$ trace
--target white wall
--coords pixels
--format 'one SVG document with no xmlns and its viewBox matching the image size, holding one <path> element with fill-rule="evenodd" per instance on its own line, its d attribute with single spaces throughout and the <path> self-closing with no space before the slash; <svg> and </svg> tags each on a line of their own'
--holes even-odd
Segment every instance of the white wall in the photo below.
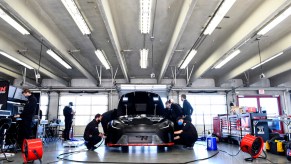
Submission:
<svg viewBox="0 0 291 164">
<path fill-rule="evenodd" d="M 48 116 L 48 120 L 50 120 L 54 118 L 57 118 L 58 112 L 59 108 L 58 110 L 59 98 L 59 94 L 56 92 L 50 92 L 52 93 L 48 94 L 49 98 L 49 103 Z"/>
<path fill-rule="evenodd" d="M 117 108 L 119 100 L 119 96 L 117 92 L 116 91 L 114 92 L 109 92 L 109 98 L 108 96 L 109 100 L 109 110 L 113 110 L 113 109 Z"/>
</svg>

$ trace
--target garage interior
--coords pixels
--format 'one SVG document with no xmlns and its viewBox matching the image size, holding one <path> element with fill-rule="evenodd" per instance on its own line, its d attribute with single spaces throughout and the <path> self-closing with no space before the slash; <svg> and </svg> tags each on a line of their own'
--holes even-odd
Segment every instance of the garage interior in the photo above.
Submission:
<svg viewBox="0 0 291 164">
<path fill-rule="evenodd" d="M 285 0 L 131 0 L 0 0 L 0 68 L 1 118 L 10 118 L 22 110 L 25 99 L 21 94 L 23 88 L 28 88 L 37 96 L 39 107 L 42 111 L 42 116 L 34 138 L 40 138 L 43 145 L 42 162 L 35 159 L 34 163 L 226 163 L 245 163 L 250 154 L 241 150 L 242 140 L 247 133 L 255 137 L 261 137 L 271 145 L 271 150 L 267 151 L 267 159 L 257 158 L 253 163 L 290 163 L 291 153 L 291 30 L 291 1 Z M 72 138 L 82 141 L 84 129 L 97 113 L 103 113 L 117 108 L 121 96 L 128 92 L 144 91 L 157 93 L 164 103 L 171 98 L 182 106 L 181 95 L 185 94 L 193 108 L 192 123 L 197 129 L 199 139 L 192 150 L 185 149 L 179 145 L 162 149 L 152 146 L 131 146 L 125 151 L 120 148 L 107 147 L 103 141 L 95 151 L 87 151 L 83 144 L 73 145 L 64 145 L 61 134 L 64 127 L 63 109 L 69 102 L 73 102 L 73 109 L 76 113 L 73 123 Z M 12 154 L 9 145 L 1 144 L 2 149 L 0 157 L 4 163 L 8 163 L 3 154 L 7 153 L 12 163 L 23 163 L 22 154 L 19 146 L 14 146 Z M 216 137 L 217 150 L 208 150 L 208 136 Z M 46 127 L 57 122 L 57 128 L 55 132 L 46 131 Z M 272 140 L 275 136 L 280 136 L 280 139 Z M 264 158 L 264 151 L 259 155 Z M 268 149 L 264 143 L 263 150 Z M 44 129 L 40 133 L 39 126 Z M 282 150 L 278 150 L 280 142 Z M 102 131 L 102 125 L 98 128 Z"/>
</svg>

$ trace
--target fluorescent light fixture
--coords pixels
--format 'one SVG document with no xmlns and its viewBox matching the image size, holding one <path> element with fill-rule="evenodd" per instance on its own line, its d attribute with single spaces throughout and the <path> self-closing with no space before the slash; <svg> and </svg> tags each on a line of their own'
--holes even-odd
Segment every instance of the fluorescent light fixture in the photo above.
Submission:
<svg viewBox="0 0 291 164">
<path fill-rule="evenodd" d="M 128 84 L 122 84 L 124 85 L 120 85 L 120 89 L 123 90 L 136 90 L 143 91 L 158 90 L 165 90 L 167 89 L 167 85 L 138 85 L 130 84 L 126 85 Z"/>
<path fill-rule="evenodd" d="M 25 35 L 29 35 L 30 33 L 22 26 L 16 21 L 12 18 L 5 12 L 0 8 L 0 17 L 13 27 L 17 30 L 22 34 Z"/>
<path fill-rule="evenodd" d="M 265 34 L 280 23 L 281 22 L 289 16 L 290 16 L 291 12 L 291 7 L 290 7 L 287 9 L 274 19 L 270 22 L 257 33 L 257 35 L 263 35 Z"/>
<path fill-rule="evenodd" d="M 222 61 L 217 65 L 216 64 L 215 69 L 219 69 L 220 68 L 232 59 L 240 53 L 241 52 L 239 49 L 234 51 L 229 55 Z"/>
<path fill-rule="evenodd" d="M 142 69 L 146 69 L 148 64 L 148 50 L 146 49 L 141 49 L 140 52 L 140 66 Z"/>
<path fill-rule="evenodd" d="M 106 69 L 110 69 L 111 65 L 110 67 L 110 64 L 106 58 L 105 55 L 104 51 L 97 49 L 95 52 L 96 55 L 105 68 Z"/>
<path fill-rule="evenodd" d="M 260 66 L 274 59 L 275 58 L 276 58 L 283 54 L 283 52 L 281 52 L 276 55 L 262 62 L 251 68 L 251 69 L 255 69 Z"/>
<path fill-rule="evenodd" d="M 0 54 L 18 63 L 29 69 L 33 69 L 34 68 L 30 66 L 15 58 L 2 51 L 0 51 Z"/>
<path fill-rule="evenodd" d="M 63 4 L 66 8 L 67 10 L 70 14 L 77 25 L 83 34 L 83 35 L 87 35 L 91 34 L 90 30 L 79 10 L 77 6 L 74 1 L 75 0 L 61 0 Z"/>
<path fill-rule="evenodd" d="M 149 33 L 150 29 L 151 15 L 151 8 L 152 0 L 140 0 L 140 29 L 142 34 L 145 34 Z"/>
<path fill-rule="evenodd" d="M 192 49 L 191 51 L 183 62 L 180 67 L 180 69 L 184 69 L 188 66 L 189 62 L 193 59 L 197 52 L 195 49 Z"/>
<path fill-rule="evenodd" d="M 202 33 L 205 35 L 211 35 L 211 34 L 221 21 L 232 6 L 235 2 L 237 0 L 224 0 L 222 5 L 221 5 L 211 21 L 207 26 L 204 32 Z"/>
<path fill-rule="evenodd" d="M 66 68 L 68 69 L 72 69 L 73 68 L 62 59 L 53 51 L 50 49 L 49 49 L 45 52 L 48 54 L 61 64 Z"/>
</svg>

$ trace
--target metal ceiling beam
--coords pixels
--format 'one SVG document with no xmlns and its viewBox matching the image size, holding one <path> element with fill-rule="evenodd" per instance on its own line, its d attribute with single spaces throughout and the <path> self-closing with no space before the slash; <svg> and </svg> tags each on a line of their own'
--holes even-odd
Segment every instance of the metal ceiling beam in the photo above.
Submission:
<svg viewBox="0 0 291 164">
<path fill-rule="evenodd" d="M 263 70 L 262 72 L 263 72 L 266 77 L 266 78 L 270 78 L 274 76 L 290 70 L 291 70 L 290 64 L 291 66 L 291 61 L 288 61 L 284 63 L 279 63 L 281 64 L 276 67 L 270 70 L 266 71 Z M 259 76 L 261 75 L 258 74 L 253 76 L 250 79 L 250 84 L 252 84 L 260 80 L 261 80 Z M 285 82 L 287 82 L 286 80 Z"/>
<path fill-rule="evenodd" d="M 230 33 L 230 37 L 217 49 L 202 63 L 194 73 L 192 78 L 192 82 L 201 77 L 207 70 L 211 69 L 213 65 L 225 55 L 228 51 L 232 49 L 238 44 L 248 38 L 249 38 L 253 31 L 260 26 L 262 22 L 263 22 L 268 18 L 281 6 L 287 1 L 283 0 L 279 0 L 277 1 L 263 1 L 261 5 L 252 13 L 250 15 L 231 35 Z"/>
<path fill-rule="evenodd" d="M 158 83 L 160 83 L 166 71 L 175 51 L 177 46 L 186 27 L 191 16 L 197 1 L 198 0 L 185 0 L 181 9 L 180 12 L 171 40 L 165 56 L 163 64 L 162 64 L 158 79 Z"/>
<path fill-rule="evenodd" d="M 33 91 L 58 91 L 63 92 L 68 91 L 66 92 L 71 91 L 79 92 L 77 91 L 84 92 L 91 92 L 89 91 L 93 92 L 95 91 L 98 92 L 96 91 L 105 92 L 114 91 L 117 89 L 113 87 L 98 87 L 94 88 L 86 87 L 73 87 L 75 88 L 69 87 L 51 87 L 49 88 L 42 88 L 30 89 Z"/>
<path fill-rule="evenodd" d="M 128 70 L 127 65 L 125 61 L 124 57 L 121 53 L 121 49 L 117 34 L 113 19 L 109 3 L 107 0 L 96 0 L 97 4 L 101 14 L 103 20 L 111 41 L 114 51 L 116 55 L 122 71 L 123 75 L 127 82 L 131 82 L 130 81 L 128 74 Z"/>
<path fill-rule="evenodd" d="M 266 48 L 262 51 L 261 50 L 261 55 L 262 61 L 263 61 L 286 49 L 289 47 L 290 47 L 291 39 L 291 33 L 287 34 L 289 35 L 286 35 L 282 38 Z M 225 75 L 219 79 L 218 80 L 218 84 L 220 84 L 239 75 L 252 67 L 260 63 L 259 56 L 258 54 L 254 54 L 252 58 L 250 58 L 246 61 L 245 61 L 240 65 L 230 71 Z M 258 43 L 254 43 L 252 44 L 256 44 Z M 257 69 L 259 69 L 258 67 Z"/>
<path fill-rule="evenodd" d="M 76 49 L 71 43 L 54 24 L 48 22 L 44 22 L 43 17 L 40 17 L 36 10 L 31 8 L 32 7 L 28 4 L 31 3 L 38 5 L 38 4 L 32 1 L 28 2 L 27 1 L 9 0 L 5 0 L 5 3 L 12 9 L 20 15 L 25 22 L 26 22 L 46 40 L 59 52 L 62 54 L 59 54 L 63 57 L 77 69 L 87 78 L 97 85 L 97 79 L 93 76 L 74 58 L 66 51 L 69 49 Z M 42 11 L 41 15 L 45 15 L 44 11 L 43 13 Z M 41 8 L 40 5 L 39 8 Z"/>
<path fill-rule="evenodd" d="M 24 56 L 17 53 L 16 50 L 19 49 L 24 49 L 24 48 L 14 44 L 12 41 L 10 41 L 6 38 L 0 35 L 0 50 L 4 51 L 5 52 L 11 56 L 12 56 L 17 59 L 27 64 L 36 69 L 37 68 L 39 68 L 39 71 L 47 76 L 56 80 L 62 83 L 63 84 L 68 85 L 68 81 L 54 74 L 47 70 L 43 67 L 33 62 Z"/>
<path fill-rule="evenodd" d="M 275 77 L 277 78 L 271 78 L 270 80 L 271 86 L 278 86 L 280 85 L 291 81 L 291 71 L 286 71 L 288 72 L 285 72 L 277 76 Z"/>
<path fill-rule="evenodd" d="M 10 69 L 7 69 L 1 65 L 0 66 L 0 71 L 5 74 L 16 79 L 22 79 L 23 77 L 22 75 L 9 70 Z M 26 82 L 35 86 L 37 86 L 36 81 L 32 80 L 34 79 L 26 78 L 25 82 L 26 80 Z"/>
</svg>

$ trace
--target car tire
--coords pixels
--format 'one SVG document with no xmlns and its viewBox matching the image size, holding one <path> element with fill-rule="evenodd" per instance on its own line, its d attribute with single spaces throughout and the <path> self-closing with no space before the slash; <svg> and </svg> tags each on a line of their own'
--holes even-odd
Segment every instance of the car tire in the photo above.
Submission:
<svg viewBox="0 0 291 164">
<path fill-rule="evenodd" d="M 128 146 L 121 146 L 122 153 L 123 152 L 128 152 L 129 148 Z"/>
</svg>

